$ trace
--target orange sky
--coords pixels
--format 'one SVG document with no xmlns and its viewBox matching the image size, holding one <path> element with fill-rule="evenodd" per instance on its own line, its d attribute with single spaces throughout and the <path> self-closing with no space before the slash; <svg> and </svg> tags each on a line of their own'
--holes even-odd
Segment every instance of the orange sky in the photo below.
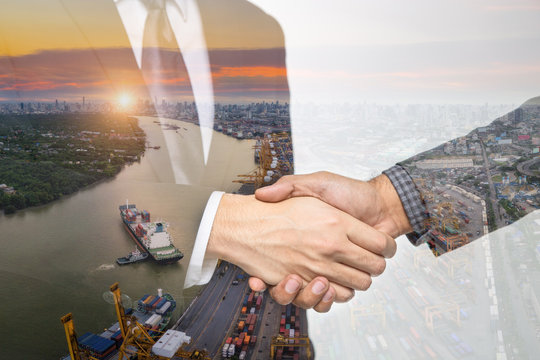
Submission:
<svg viewBox="0 0 540 360">
<path fill-rule="evenodd" d="M 145 84 L 132 55 L 128 38 L 112 1 L 58 0 L 24 0 L 3 3 L 0 15 L 0 99 L 46 99 L 86 97 L 100 99 L 110 98 L 120 91 L 129 91 L 136 94 L 145 94 Z M 250 92 L 268 93 L 270 97 L 288 95 L 283 35 L 279 26 L 273 19 L 254 6 L 243 0 L 220 2 L 202 0 L 199 1 L 211 63 L 216 95 L 237 93 L 242 96 Z M 185 93 L 189 86 L 186 76 L 164 69 L 164 73 L 156 80 L 171 87 L 171 96 Z M 241 19 L 243 21 L 227 22 L 223 19 Z"/>
<path fill-rule="evenodd" d="M 23 0 L 3 2 L 0 14 L 0 55 L 8 55 L 14 56 L 52 49 L 81 49 L 88 48 L 90 43 L 95 48 L 124 47 L 130 46 L 119 17 L 112 1 L 63 0 L 64 5 L 58 0 Z M 208 48 L 271 48 L 284 46 L 283 37 L 280 27 L 273 19 L 245 1 L 218 2 L 200 1 L 201 14 L 204 13 L 205 32 Z M 227 24 L 222 19 L 239 19 L 243 20 Z"/>
</svg>

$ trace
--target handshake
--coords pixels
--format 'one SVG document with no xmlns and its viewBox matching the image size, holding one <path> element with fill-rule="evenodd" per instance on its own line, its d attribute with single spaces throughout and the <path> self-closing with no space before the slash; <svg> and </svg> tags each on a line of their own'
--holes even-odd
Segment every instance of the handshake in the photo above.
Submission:
<svg viewBox="0 0 540 360">
<path fill-rule="evenodd" d="M 374 276 L 380 275 L 386 268 L 386 258 L 392 257 L 396 251 L 395 237 L 413 231 L 400 199 L 394 187 L 385 174 L 366 182 L 326 172 L 319 172 L 314 174 L 285 176 L 273 185 L 256 190 L 255 196 L 225 194 L 221 200 L 208 242 L 207 253 L 214 257 L 223 259 L 239 266 L 252 276 L 249 280 L 250 287 L 257 292 L 269 287 L 271 296 L 280 304 L 292 302 L 303 308 L 313 308 L 319 312 L 327 312 L 334 302 L 346 302 L 354 296 L 354 290 L 368 290 Z"/>
</svg>

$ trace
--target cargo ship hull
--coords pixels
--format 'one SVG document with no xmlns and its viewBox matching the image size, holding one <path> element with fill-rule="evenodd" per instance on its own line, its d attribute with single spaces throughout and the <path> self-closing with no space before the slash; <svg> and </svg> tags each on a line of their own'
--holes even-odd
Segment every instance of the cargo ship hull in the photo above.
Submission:
<svg viewBox="0 0 540 360">
<path fill-rule="evenodd" d="M 129 220 L 125 212 L 129 209 L 136 212 L 135 219 L 138 219 L 140 215 L 136 209 L 135 205 L 123 205 L 119 207 L 123 223 L 127 231 L 133 239 L 141 251 L 148 253 L 150 258 L 158 264 L 172 264 L 177 262 L 183 258 L 183 254 L 168 241 L 167 240 L 163 247 L 155 248 L 151 248 L 145 243 L 144 238 L 148 241 L 148 237 L 152 238 L 155 233 L 160 233 L 168 237 L 168 233 L 163 229 L 167 226 L 162 223 L 152 223 L 148 221 L 143 221 L 139 222 L 133 218 Z M 149 213 L 147 219 L 149 221 Z M 141 230 L 141 233 L 136 233 Z M 152 241 L 150 238 L 150 244 Z"/>
<path fill-rule="evenodd" d="M 122 221 L 124 222 L 124 226 L 139 248 L 143 251 L 148 253 L 151 259 L 160 264 L 164 265 L 168 264 L 172 264 L 182 259 L 183 255 L 181 254 L 170 258 L 164 259 L 159 259 L 154 256 L 153 255 L 150 251 L 140 240 L 133 230 L 126 221 Z"/>
</svg>

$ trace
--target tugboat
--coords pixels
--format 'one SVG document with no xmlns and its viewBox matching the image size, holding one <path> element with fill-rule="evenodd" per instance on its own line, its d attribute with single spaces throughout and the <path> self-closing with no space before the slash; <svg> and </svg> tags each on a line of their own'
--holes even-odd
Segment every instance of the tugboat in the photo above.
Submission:
<svg viewBox="0 0 540 360">
<path fill-rule="evenodd" d="M 116 260 L 119 265 L 123 265 L 132 263 L 144 260 L 148 258 L 148 253 L 141 253 L 139 249 L 137 247 L 136 249 L 127 255 L 128 256 L 117 258 L 117 260 Z"/>
</svg>

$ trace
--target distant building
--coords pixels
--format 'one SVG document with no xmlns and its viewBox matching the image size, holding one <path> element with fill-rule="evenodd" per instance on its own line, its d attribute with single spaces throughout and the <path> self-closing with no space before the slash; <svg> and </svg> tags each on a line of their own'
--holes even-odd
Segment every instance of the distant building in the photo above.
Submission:
<svg viewBox="0 0 540 360">
<path fill-rule="evenodd" d="M 499 145 L 505 145 L 512 144 L 512 139 L 500 139 L 497 141 Z"/>
<path fill-rule="evenodd" d="M 0 190 L 7 194 L 15 194 L 16 192 L 14 188 L 12 187 L 10 187 L 5 184 L 0 184 Z"/>
<path fill-rule="evenodd" d="M 442 159 L 424 160 L 416 162 L 415 165 L 420 169 L 442 169 L 474 167 L 473 159 L 469 158 L 456 158 L 452 159 Z"/>
</svg>

